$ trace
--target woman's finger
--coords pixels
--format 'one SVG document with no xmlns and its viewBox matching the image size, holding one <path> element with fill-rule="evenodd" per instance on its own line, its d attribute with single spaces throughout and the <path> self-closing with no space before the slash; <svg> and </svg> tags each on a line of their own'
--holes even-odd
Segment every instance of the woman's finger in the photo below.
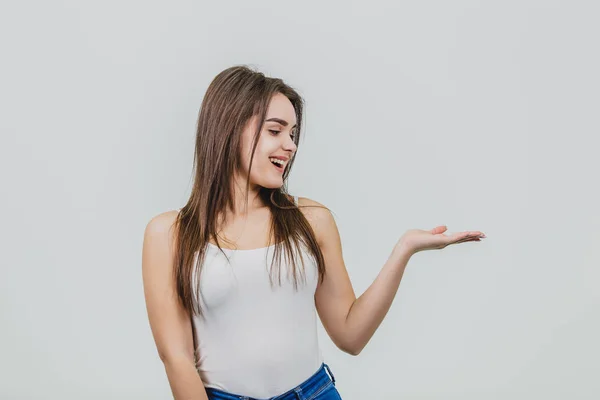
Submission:
<svg viewBox="0 0 600 400">
<path fill-rule="evenodd" d="M 480 235 L 478 234 L 472 235 L 474 234 L 468 234 L 464 235 L 458 240 L 453 243 L 459 243 L 471 241 L 481 241 Z"/>
<path fill-rule="evenodd" d="M 471 238 L 469 239 L 465 239 L 455 242 L 456 243 L 461 243 L 475 241 L 479 242 L 482 240 L 479 238 Z"/>
</svg>

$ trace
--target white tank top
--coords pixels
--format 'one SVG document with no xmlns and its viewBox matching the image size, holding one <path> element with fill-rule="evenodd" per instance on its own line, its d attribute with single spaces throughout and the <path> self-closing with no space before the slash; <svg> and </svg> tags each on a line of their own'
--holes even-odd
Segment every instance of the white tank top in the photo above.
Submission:
<svg viewBox="0 0 600 400">
<path fill-rule="evenodd" d="M 269 279 L 269 270 L 275 246 L 248 250 L 222 249 L 230 259 L 230 264 L 215 244 L 208 243 L 200 281 L 200 303 L 203 313 L 203 317 L 195 316 L 191 319 L 195 329 L 196 349 L 196 367 L 205 386 L 256 398 L 270 398 L 294 388 L 316 372 L 324 360 L 318 341 L 317 330 L 317 316 L 314 297 L 318 279 L 317 264 L 306 248 L 302 248 L 305 267 L 305 282 L 299 274 L 297 292 L 293 285 L 293 277 L 289 271 L 284 248 L 281 254 L 281 287 L 277 278 L 277 262 L 273 262 L 274 271 L 272 288 Z M 296 257 L 297 266 L 302 272 L 302 262 Z"/>
</svg>

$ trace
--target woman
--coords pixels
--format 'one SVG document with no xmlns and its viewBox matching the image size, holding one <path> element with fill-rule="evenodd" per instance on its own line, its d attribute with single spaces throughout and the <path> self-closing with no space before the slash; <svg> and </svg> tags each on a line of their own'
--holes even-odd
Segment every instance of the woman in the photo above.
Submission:
<svg viewBox="0 0 600 400">
<path fill-rule="evenodd" d="M 324 362 L 317 339 L 317 312 L 329 336 L 340 350 L 357 356 L 370 339 L 388 311 L 410 257 L 419 251 L 443 248 L 450 244 L 478 240 L 485 235 L 478 231 L 444 235 L 445 225 L 429 231 L 411 229 L 400 238 L 378 276 L 369 288 L 357 300 L 344 264 L 338 230 L 329 209 L 314 200 L 289 195 L 285 185 L 298 150 L 303 112 L 303 100 L 295 90 L 279 79 L 270 78 L 245 66 L 234 66 L 219 73 L 207 89 L 199 114 L 195 150 L 195 180 L 189 200 L 181 210 L 165 212 L 154 217 L 145 228 L 142 261 L 145 298 L 151 329 L 175 399 L 340 399 L 331 369 Z"/>
</svg>

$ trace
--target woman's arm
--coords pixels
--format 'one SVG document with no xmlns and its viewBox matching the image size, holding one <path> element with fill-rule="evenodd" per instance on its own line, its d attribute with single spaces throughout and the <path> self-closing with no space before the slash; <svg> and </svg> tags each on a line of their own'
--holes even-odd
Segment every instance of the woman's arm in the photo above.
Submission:
<svg viewBox="0 0 600 400">
<path fill-rule="evenodd" d="M 457 232 L 450 235 L 445 234 L 447 227 L 443 225 L 430 230 L 410 229 L 400 238 L 375 280 L 357 300 L 355 295 L 343 260 L 341 242 L 338 230 L 332 215 L 326 208 L 316 207 L 306 207 L 305 214 L 314 230 L 325 260 L 326 274 L 324 281 L 318 286 L 315 296 L 316 306 L 323 325 L 335 344 L 344 351 L 353 355 L 359 354 L 374 334 L 390 308 L 407 265 L 411 257 L 419 251 L 441 249 L 453 244 L 478 241 L 487 236 L 480 231 Z M 323 206 L 314 201 L 302 197 L 301 204 Z"/>
<path fill-rule="evenodd" d="M 190 316 L 178 300 L 172 274 L 173 264 L 172 258 L 175 231 L 172 227 L 177 212 L 170 211 L 156 216 L 147 225 L 144 234 L 142 257 L 142 268 L 144 292 L 149 321 L 160 359 L 164 365 L 168 380 L 175 400 L 208 400 L 204 386 L 194 364 L 194 355 L 192 331 Z"/>
<path fill-rule="evenodd" d="M 343 260 L 341 242 L 338 230 L 332 215 L 328 210 L 320 207 L 307 207 L 302 209 L 314 230 L 325 260 L 326 272 L 324 280 L 317 288 L 315 300 L 317 310 L 324 327 L 336 346 L 346 353 L 353 355 L 358 355 L 369 341 L 381 323 L 390 308 L 397 291 L 406 266 L 412 254 L 409 250 L 397 249 L 390 256 L 375 280 L 357 300 Z M 301 198 L 300 205 L 323 206 L 318 202 L 305 198 Z"/>
</svg>

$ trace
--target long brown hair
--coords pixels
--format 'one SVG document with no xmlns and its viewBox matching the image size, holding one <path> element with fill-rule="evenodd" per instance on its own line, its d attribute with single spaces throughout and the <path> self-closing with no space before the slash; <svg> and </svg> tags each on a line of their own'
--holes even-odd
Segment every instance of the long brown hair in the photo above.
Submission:
<svg viewBox="0 0 600 400">
<path fill-rule="evenodd" d="M 246 124 L 254 115 L 258 115 L 258 125 L 254 137 L 250 163 L 251 167 L 269 103 L 273 95 L 280 93 L 286 96 L 293 105 L 297 119 L 297 131 L 293 140 L 298 145 L 301 133 L 304 101 L 298 93 L 280 79 L 269 77 L 244 65 L 237 65 L 224 70 L 217 75 L 208 87 L 201 105 L 198 119 L 194 159 L 195 179 L 188 202 L 181 210 L 175 222 L 174 276 L 179 299 L 190 315 L 202 313 L 198 296 L 194 296 L 192 284 L 199 290 L 200 273 L 208 243 L 211 237 L 223 252 L 216 237 L 218 216 L 229 208 L 233 210 L 234 200 L 231 182 L 235 169 L 241 165 L 241 135 Z M 281 285 L 281 251 L 286 250 L 286 258 L 292 267 L 295 288 L 300 274 L 295 255 L 299 255 L 304 269 L 304 259 L 301 252 L 294 252 L 304 245 L 317 264 L 319 279 L 322 283 L 325 272 L 324 259 L 312 228 L 287 191 L 287 180 L 295 158 L 290 160 L 283 176 L 283 186 L 275 189 L 260 187 L 258 196 L 269 208 L 272 215 L 269 236 L 275 244 L 272 262 L 277 258 L 279 281 Z M 250 174 L 247 175 L 246 194 L 250 183 Z M 197 263 L 193 263 L 197 251 Z"/>
</svg>

